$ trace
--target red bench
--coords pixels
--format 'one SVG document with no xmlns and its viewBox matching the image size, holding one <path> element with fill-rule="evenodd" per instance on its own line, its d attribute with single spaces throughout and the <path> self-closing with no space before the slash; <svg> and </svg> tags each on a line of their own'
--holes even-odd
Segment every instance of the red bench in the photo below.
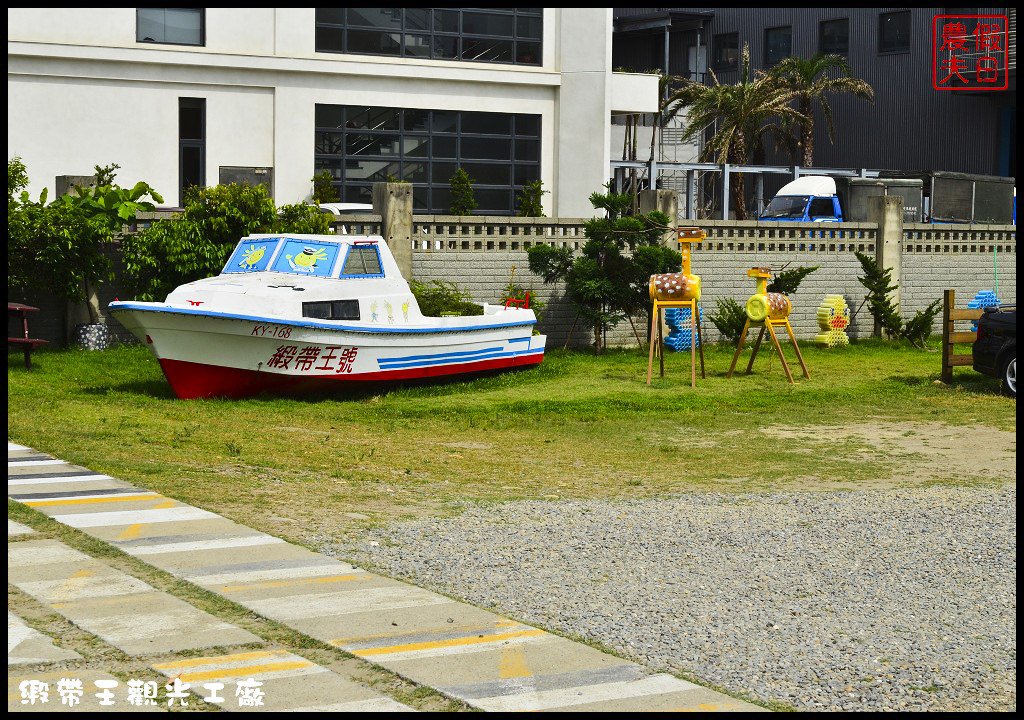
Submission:
<svg viewBox="0 0 1024 720">
<path fill-rule="evenodd" d="M 31 370 L 31 352 L 41 345 L 48 344 L 46 340 L 30 338 L 28 327 L 28 314 L 31 312 L 39 312 L 38 308 L 18 303 L 12 303 L 8 302 L 8 309 L 9 315 L 20 315 L 22 320 L 23 333 L 23 337 L 8 337 L 8 344 L 22 347 L 24 354 L 26 368 Z"/>
</svg>

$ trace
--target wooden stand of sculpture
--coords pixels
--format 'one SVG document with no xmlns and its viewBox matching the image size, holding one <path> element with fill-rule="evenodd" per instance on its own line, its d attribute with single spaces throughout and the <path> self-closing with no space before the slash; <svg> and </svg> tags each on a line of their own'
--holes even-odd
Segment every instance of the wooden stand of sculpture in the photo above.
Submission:
<svg viewBox="0 0 1024 720">
<path fill-rule="evenodd" d="M 691 386 L 696 387 L 696 352 L 699 345 L 701 372 L 702 379 L 705 375 L 701 321 L 697 308 L 701 287 L 700 277 L 691 274 L 690 244 L 705 240 L 705 233 L 698 228 L 678 228 L 678 240 L 682 257 L 682 272 L 652 275 L 649 282 L 649 293 L 652 303 L 649 361 L 647 377 L 647 385 L 651 384 L 654 354 L 657 349 L 660 360 L 660 374 L 664 378 L 664 353 L 662 333 L 662 314 L 665 309 L 674 308 L 689 308 L 691 321 L 691 337 L 696 337 L 698 342 L 691 342 Z"/>
<path fill-rule="evenodd" d="M 771 276 L 770 268 L 755 268 L 748 270 L 748 276 L 755 278 L 756 291 L 746 304 L 747 319 L 744 325 L 727 377 L 731 377 L 745 342 L 748 330 L 752 327 L 760 328 L 746 372 L 750 374 L 755 359 L 766 330 L 779 357 L 789 382 L 795 384 L 792 374 L 775 333 L 775 326 L 785 327 L 803 371 L 805 378 L 809 379 L 810 375 L 802 357 L 788 318 L 793 308 L 788 298 L 784 294 L 767 292 L 767 283 Z"/>
</svg>

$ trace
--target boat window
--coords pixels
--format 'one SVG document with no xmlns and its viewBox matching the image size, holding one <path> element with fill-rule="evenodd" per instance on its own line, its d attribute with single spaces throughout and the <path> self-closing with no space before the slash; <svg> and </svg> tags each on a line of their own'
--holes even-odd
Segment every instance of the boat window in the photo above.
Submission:
<svg viewBox="0 0 1024 720">
<path fill-rule="evenodd" d="M 311 318 L 337 320 L 360 320 L 359 304 L 357 300 L 338 300 L 330 301 L 302 302 L 302 316 Z"/>
<path fill-rule="evenodd" d="M 338 244 L 333 243 L 326 243 L 313 240 L 293 239 L 285 239 L 284 244 L 272 269 L 273 271 L 310 276 L 329 277 L 339 250 Z"/>
<path fill-rule="evenodd" d="M 240 242 L 225 267 L 222 273 L 237 273 L 260 272 L 266 270 L 269 262 L 279 242 L 279 238 L 267 238 L 269 239 L 249 240 Z"/>
<path fill-rule="evenodd" d="M 354 245 L 349 248 L 345 259 L 341 277 L 383 277 L 383 273 L 379 251 L 375 243 L 366 245 Z"/>
</svg>

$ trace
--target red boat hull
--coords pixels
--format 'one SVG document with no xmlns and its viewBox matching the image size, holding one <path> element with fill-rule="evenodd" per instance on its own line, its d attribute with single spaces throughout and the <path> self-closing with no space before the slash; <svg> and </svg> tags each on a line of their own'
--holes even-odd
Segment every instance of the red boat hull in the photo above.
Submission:
<svg viewBox="0 0 1024 720">
<path fill-rule="evenodd" d="M 319 375 L 296 375 L 262 372 L 169 359 L 159 359 L 162 369 L 178 399 L 187 399 L 213 397 L 236 398 L 251 397 L 265 393 L 276 394 L 291 394 L 330 391 L 372 383 L 470 374 L 539 364 L 543 359 L 543 352 L 533 354 L 464 363 L 360 373 L 356 375 L 341 375 L 334 373 Z"/>
</svg>

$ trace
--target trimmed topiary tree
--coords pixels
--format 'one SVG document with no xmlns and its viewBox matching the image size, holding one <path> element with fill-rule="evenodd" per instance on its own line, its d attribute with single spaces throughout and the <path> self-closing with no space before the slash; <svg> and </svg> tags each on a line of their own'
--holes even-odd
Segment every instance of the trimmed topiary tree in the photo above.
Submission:
<svg viewBox="0 0 1024 720">
<path fill-rule="evenodd" d="M 478 204 L 475 198 L 473 187 L 473 180 L 464 169 L 459 168 L 450 180 L 452 196 L 452 202 L 450 208 L 450 214 L 458 216 L 474 215 Z"/>
<path fill-rule="evenodd" d="M 651 274 L 667 272 L 680 267 L 681 253 L 661 246 L 661 239 L 669 224 L 669 217 L 658 211 L 636 216 L 624 215 L 632 203 L 630 195 L 613 193 L 609 187 L 606 193 L 594 193 L 589 197 L 593 206 L 606 211 L 606 216 L 592 218 L 585 223 L 585 234 L 588 239 L 577 257 L 571 249 L 540 245 L 528 248 L 529 268 L 547 283 L 564 281 L 570 299 L 581 318 L 591 326 L 594 334 L 594 346 L 597 353 L 607 346 L 607 331 L 621 320 L 634 317 L 645 308 L 649 312 L 647 285 Z"/>
</svg>

